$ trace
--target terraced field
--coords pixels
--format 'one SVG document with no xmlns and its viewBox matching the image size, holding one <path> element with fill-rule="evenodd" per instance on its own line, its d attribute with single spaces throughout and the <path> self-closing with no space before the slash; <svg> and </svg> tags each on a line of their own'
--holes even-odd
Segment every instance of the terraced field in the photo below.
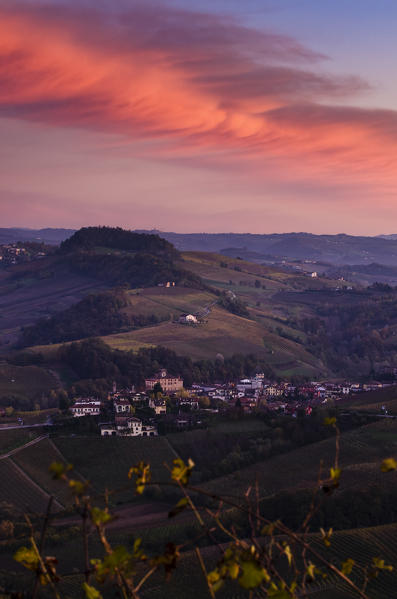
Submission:
<svg viewBox="0 0 397 599">
<path fill-rule="evenodd" d="M 64 456 L 66 460 L 74 466 L 78 472 L 91 481 L 95 490 L 99 493 L 103 493 L 106 488 L 113 489 L 124 489 L 115 495 L 114 502 L 119 502 L 135 500 L 133 486 L 129 484 L 128 475 L 129 468 L 141 461 L 150 463 L 152 471 L 152 479 L 156 481 L 169 480 L 169 474 L 163 465 L 164 461 L 170 465 L 177 455 L 164 437 L 121 438 L 77 437 L 60 437 L 54 439 L 54 443 Z"/>
<path fill-rule="evenodd" d="M 61 481 L 53 479 L 49 472 L 49 468 L 52 463 L 56 461 L 58 462 L 63 461 L 61 455 L 56 449 L 51 440 L 44 439 L 36 444 L 17 452 L 12 459 L 33 480 L 46 492 L 55 496 L 60 503 L 64 506 L 69 506 L 72 502 L 72 497 L 66 485 Z"/>
<path fill-rule="evenodd" d="M 5 502 L 14 505 L 18 510 L 35 513 L 44 513 L 46 509 L 49 496 L 37 486 L 15 465 L 11 459 L 0 459 L 0 480 L 2 481 L 0 487 L 0 502 Z"/>
</svg>

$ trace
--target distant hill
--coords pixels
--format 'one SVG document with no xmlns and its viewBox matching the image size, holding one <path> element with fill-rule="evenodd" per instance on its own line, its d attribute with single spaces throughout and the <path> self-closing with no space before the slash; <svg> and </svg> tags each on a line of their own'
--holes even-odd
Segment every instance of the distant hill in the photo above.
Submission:
<svg viewBox="0 0 397 599">
<path fill-rule="evenodd" d="M 156 230 L 134 230 L 135 233 L 155 235 L 168 241 L 179 251 L 202 251 L 215 252 L 256 262 L 291 260 L 307 260 L 324 263 L 334 266 L 351 265 L 364 265 L 374 263 L 393 266 L 397 263 L 397 234 L 370 237 L 341 234 L 335 235 L 316 235 L 304 232 L 273 234 L 225 233 L 185 233 L 164 232 Z M 2 228 L 0 232 L 0 244 L 22 241 L 40 241 L 50 244 L 60 244 L 73 235 L 75 231 L 71 229 L 35 229 Z"/>
<path fill-rule="evenodd" d="M 72 235 L 76 231 L 72 229 L 56 228 L 30 229 L 25 228 L 0 228 L 0 244 L 4 244 L 15 243 L 19 241 L 33 241 L 40 242 L 51 245 L 57 245 Z"/>
<path fill-rule="evenodd" d="M 315 260 L 333 265 L 358 264 L 369 264 L 374 262 L 387 265 L 395 265 L 397 261 L 397 239 L 391 238 L 355 236 L 342 234 L 334 235 L 317 235 L 305 233 L 266 234 L 262 235 L 226 233 L 216 234 L 185 234 L 156 232 L 162 237 L 168 240 L 178 249 L 182 251 L 204 251 L 225 253 L 229 255 L 259 262 L 275 258 L 279 260 L 286 259 Z"/>
</svg>

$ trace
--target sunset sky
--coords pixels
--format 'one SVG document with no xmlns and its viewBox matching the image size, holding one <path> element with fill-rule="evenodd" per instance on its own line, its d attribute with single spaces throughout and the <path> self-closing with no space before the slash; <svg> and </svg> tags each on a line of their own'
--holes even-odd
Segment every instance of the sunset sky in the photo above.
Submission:
<svg viewBox="0 0 397 599">
<path fill-rule="evenodd" d="M 0 0 L 0 226 L 65 227 L 104 224 L 182 232 L 251 232 L 260 233 L 298 231 L 363 234 L 397 233 L 397 80 L 395 63 L 397 52 L 397 2 L 393 0 L 163 0 L 158 2 L 127 0 Z"/>
</svg>

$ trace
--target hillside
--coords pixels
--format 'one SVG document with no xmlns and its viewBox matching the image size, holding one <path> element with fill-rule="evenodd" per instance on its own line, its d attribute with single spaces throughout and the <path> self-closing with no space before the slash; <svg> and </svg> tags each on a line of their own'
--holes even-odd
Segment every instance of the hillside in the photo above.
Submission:
<svg viewBox="0 0 397 599">
<path fill-rule="evenodd" d="M 57 344 L 99 336 L 112 347 L 126 351 L 160 345 L 192 359 L 215 359 L 219 353 L 228 358 L 235 354 L 256 354 L 278 376 L 302 375 L 311 378 L 330 376 L 367 376 L 397 364 L 397 291 L 381 285 L 375 285 L 367 289 L 356 287 L 347 281 L 340 282 L 323 276 L 312 277 L 307 273 L 286 270 L 211 253 L 195 251 L 180 253 L 168 242 L 153 235 L 139 234 L 117 229 L 92 227 L 83 229 L 64 242 L 56 255 L 4 270 L 0 274 L 0 305 L 3 309 L 0 321 L 0 338 L 4 355 L 17 340 L 20 346 L 36 347 L 44 355 Z M 196 326 L 187 326 L 177 322 L 182 313 L 195 313 L 201 322 Z"/>
<path fill-rule="evenodd" d="M 131 537 L 142 536 L 144 549 L 151 555 L 170 540 L 182 545 L 180 562 L 168 584 L 164 586 L 163 574 L 153 577 L 144 588 L 143 597 L 186 599 L 186 584 L 194 585 L 196 596 L 205 596 L 205 585 L 191 548 L 199 530 L 192 514 L 188 511 L 172 519 L 165 517 L 170 506 L 176 503 L 175 494 L 165 494 L 159 486 L 136 498 L 127 475 L 130 466 L 141 460 L 152 465 L 154 482 L 164 482 L 168 476 L 164 463 L 171 464 L 176 455 L 185 456 L 192 433 L 185 432 L 164 437 L 141 439 L 104 439 L 94 435 L 68 435 L 57 433 L 51 439 L 43 438 L 30 447 L 20 448 L 12 456 L 0 459 L 1 474 L 12 484 L 3 486 L 0 499 L 14 504 L 16 522 L 26 508 L 40 513 L 44 511 L 50 492 L 55 495 L 54 515 L 48 532 L 48 546 L 59 561 L 58 573 L 68 575 L 59 585 L 59 591 L 78 593 L 79 578 L 75 573 L 82 562 L 81 542 L 77 516 L 61 511 L 70 504 L 70 496 L 64 484 L 49 477 L 48 466 L 54 460 L 74 463 L 74 477 L 91 479 L 98 505 L 106 488 L 121 490 L 116 494 L 110 493 L 110 505 L 119 517 L 109 525 L 108 536 L 112 543 L 130 545 Z M 336 563 L 340 563 L 349 557 L 363 565 L 377 556 L 396 567 L 397 561 L 395 537 L 396 473 L 383 474 L 380 470 L 381 460 L 395 452 L 397 440 L 397 425 L 394 420 L 361 425 L 342 433 L 341 454 L 342 477 L 340 490 L 326 498 L 321 514 L 322 521 L 314 520 L 313 531 L 320 526 L 346 529 L 334 531 L 329 549 L 313 532 L 310 537 L 316 549 Z M 203 484 L 198 481 L 200 462 L 195 468 L 192 482 L 208 491 L 222 494 L 246 505 L 245 489 L 258 479 L 261 512 L 271 519 L 281 518 L 292 526 L 299 526 L 317 479 L 318 464 L 322 458 L 326 469 L 332 464 L 335 440 L 328 438 L 288 450 L 243 468 L 235 467 L 232 474 L 215 478 Z M 280 434 L 279 423 L 250 417 L 240 420 L 218 421 L 205 430 L 194 432 L 198 461 L 202 452 L 211 453 L 211 439 L 218 439 L 218 452 L 227 440 L 249 444 L 263 442 Z M 310 597 L 350 599 L 354 597 L 339 579 L 332 575 L 311 585 Z M 386 572 L 370 582 L 368 589 L 370 599 L 394 596 L 395 573 Z M 13 580 L 14 588 L 30 583 L 22 570 L 21 577 L 14 577 L 17 566 L 0 550 L 0 573 L 2 581 Z M 235 534 L 247 535 L 247 521 L 225 504 L 220 511 L 223 524 L 233 521 Z M 203 538 L 201 549 L 206 566 L 211 569 L 219 558 L 217 546 Z M 227 585 L 216 597 L 247 597 L 246 592 L 234 585 Z M 90 557 L 102 553 L 92 534 L 89 544 Z M 301 425 L 315 431 L 317 426 L 315 419 L 302 419 Z M 299 422 L 284 419 L 283 430 L 287 436 L 289 426 L 299 426 Z M 20 531 L 18 538 L 11 541 L 13 552 L 24 542 Z M 105 590 L 102 595 L 106 598 L 113 595 Z M 227 538 L 220 535 L 219 540 L 226 544 Z"/>
</svg>

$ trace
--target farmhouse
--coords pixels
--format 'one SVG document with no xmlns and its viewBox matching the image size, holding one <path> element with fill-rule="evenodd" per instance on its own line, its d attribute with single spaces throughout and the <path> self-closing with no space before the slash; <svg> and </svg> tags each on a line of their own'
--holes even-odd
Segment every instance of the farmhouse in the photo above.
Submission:
<svg viewBox="0 0 397 599">
<path fill-rule="evenodd" d="M 179 318 L 179 323 L 184 324 L 196 324 L 198 323 L 198 319 L 195 315 L 188 313 L 190 314 L 181 314 Z"/>
<path fill-rule="evenodd" d="M 101 401 L 97 399 L 89 398 L 78 398 L 70 409 L 74 417 L 79 417 L 89 415 L 95 416 L 100 414 L 101 408 Z"/>
<path fill-rule="evenodd" d="M 160 384 L 162 388 L 165 393 L 173 393 L 183 388 L 183 380 L 178 376 L 173 376 L 168 374 L 166 369 L 162 369 L 152 378 L 145 379 L 145 384 L 146 390 L 153 390 L 156 384 Z"/>
</svg>

